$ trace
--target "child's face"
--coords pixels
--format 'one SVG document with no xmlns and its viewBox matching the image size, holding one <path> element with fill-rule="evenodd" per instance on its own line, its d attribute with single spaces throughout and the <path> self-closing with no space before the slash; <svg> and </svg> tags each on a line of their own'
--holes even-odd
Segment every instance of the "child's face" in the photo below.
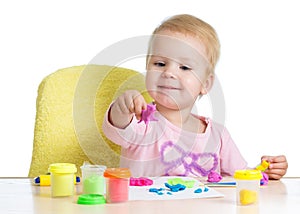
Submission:
<svg viewBox="0 0 300 214">
<path fill-rule="evenodd" d="M 209 64 L 206 58 L 205 47 L 198 39 L 188 35 L 167 31 L 159 32 L 159 35 L 155 36 L 149 50 L 149 56 L 147 66 L 146 85 L 148 91 L 157 104 L 173 109 L 177 109 L 192 108 L 197 97 L 201 94 L 207 93 L 207 81 L 212 75 L 207 72 Z"/>
</svg>

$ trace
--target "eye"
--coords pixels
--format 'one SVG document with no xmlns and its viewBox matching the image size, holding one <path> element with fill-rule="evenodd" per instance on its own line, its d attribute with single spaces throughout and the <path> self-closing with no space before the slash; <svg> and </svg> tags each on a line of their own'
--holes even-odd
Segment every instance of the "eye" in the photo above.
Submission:
<svg viewBox="0 0 300 214">
<path fill-rule="evenodd" d="M 158 67 L 164 67 L 165 65 L 165 63 L 163 62 L 155 62 L 154 65 Z"/>
<path fill-rule="evenodd" d="M 192 70 L 190 67 L 186 66 L 180 66 L 180 69 L 186 71 Z"/>
</svg>

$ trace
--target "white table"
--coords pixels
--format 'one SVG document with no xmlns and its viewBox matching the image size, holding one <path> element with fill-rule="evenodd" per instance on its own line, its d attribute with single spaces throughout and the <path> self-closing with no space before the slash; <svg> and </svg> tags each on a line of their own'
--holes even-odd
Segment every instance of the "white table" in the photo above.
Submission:
<svg viewBox="0 0 300 214">
<path fill-rule="evenodd" d="M 61 213 L 65 214 L 70 213 L 74 214 L 77 213 L 113 213 L 132 214 L 136 213 L 151 214 L 155 213 L 174 214 L 178 213 L 182 214 L 201 213 L 209 214 L 214 213 L 235 213 L 239 214 L 272 213 L 299 213 L 300 203 L 300 178 L 284 178 L 279 181 L 270 181 L 268 186 L 261 188 L 260 204 L 256 206 L 237 206 L 235 200 L 235 187 L 213 187 L 224 195 L 224 197 L 218 198 L 194 199 L 179 200 L 147 201 L 131 201 L 123 203 L 113 204 L 91 205 L 79 205 L 76 203 L 78 196 L 82 190 L 82 184 L 76 185 L 77 194 L 72 197 L 58 198 L 51 198 L 50 193 L 50 187 L 45 187 L 33 186 L 29 178 L 0 178 L 0 214 L 15 213 Z"/>
</svg>

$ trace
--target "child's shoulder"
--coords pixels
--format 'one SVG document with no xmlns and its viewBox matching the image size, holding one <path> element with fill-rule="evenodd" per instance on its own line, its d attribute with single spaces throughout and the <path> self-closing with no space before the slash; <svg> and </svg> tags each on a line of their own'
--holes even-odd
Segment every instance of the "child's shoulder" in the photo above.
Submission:
<svg viewBox="0 0 300 214">
<path fill-rule="evenodd" d="M 220 134 L 222 134 L 225 132 L 223 131 L 228 132 L 228 131 L 224 125 L 216 121 L 211 118 L 203 116 L 195 115 L 194 116 L 206 124 L 208 129 L 211 129 L 212 132 L 216 132 Z"/>
</svg>

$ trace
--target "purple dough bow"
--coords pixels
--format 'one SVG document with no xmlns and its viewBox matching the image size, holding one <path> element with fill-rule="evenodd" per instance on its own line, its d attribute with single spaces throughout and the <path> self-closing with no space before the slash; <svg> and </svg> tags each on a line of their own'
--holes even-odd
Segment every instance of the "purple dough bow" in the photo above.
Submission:
<svg viewBox="0 0 300 214">
<path fill-rule="evenodd" d="M 182 175 L 182 176 L 186 176 L 190 173 L 191 173 L 197 176 L 200 174 L 203 176 L 207 176 L 210 172 L 215 170 L 217 168 L 218 162 L 218 158 L 216 154 L 214 153 L 197 153 L 187 152 L 178 145 L 175 144 L 171 141 L 166 141 L 161 147 L 161 162 L 166 166 L 165 173 L 167 176 L 174 169 L 182 165 L 183 166 L 185 171 Z M 212 158 L 213 160 L 213 166 L 209 169 L 207 170 L 200 166 L 198 162 L 198 161 L 203 158 L 207 158 L 206 159 Z M 170 160 L 165 160 L 165 158 L 167 154 L 167 149 L 174 149 L 178 153 L 180 157 L 176 159 Z M 193 172 L 195 172 L 199 173 L 198 175 Z"/>
</svg>

